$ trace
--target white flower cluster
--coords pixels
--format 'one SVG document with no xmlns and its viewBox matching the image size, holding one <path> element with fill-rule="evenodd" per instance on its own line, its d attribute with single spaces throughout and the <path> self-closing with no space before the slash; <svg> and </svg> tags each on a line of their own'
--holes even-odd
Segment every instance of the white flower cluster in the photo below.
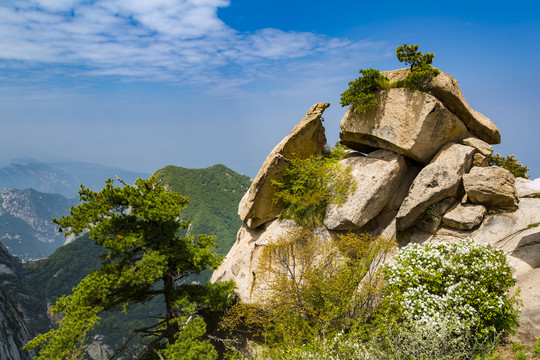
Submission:
<svg viewBox="0 0 540 360">
<path fill-rule="evenodd" d="M 434 243 L 423 246 L 416 244 L 411 244 L 401 249 L 394 263 L 386 267 L 390 291 L 393 301 L 399 302 L 405 317 L 429 328 L 445 324 L 450 317 L 462 325 L 461 330 L 475 329 L 482 331 L 487 328 L 492 331 L 496 329 L 500 323 L 504 323 L 504 316 L 515 313 L 512 301 L 508 299 L 508 291 L 515 283 L 515 279 L 512 275 L 513 270 L 506 260 L 506 256 L 501 250 L 477 244 L 470 238 L 455 244 L 445 243 Z"/>
</svg>

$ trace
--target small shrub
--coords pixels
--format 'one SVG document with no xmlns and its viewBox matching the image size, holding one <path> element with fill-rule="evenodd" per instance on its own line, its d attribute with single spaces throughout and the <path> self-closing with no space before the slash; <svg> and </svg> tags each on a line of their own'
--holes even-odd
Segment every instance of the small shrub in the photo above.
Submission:
<svg viewBox="0 0 540 360">
<path fill-rule="evenodd" d="M 469 238 L 456 244 L 434 243 L 423 246 L 415 244 L 402 248 L 392 265 L 387 266 L 389 290 L 388 300 L 389 306 L 399 313 L 402 318 L 417 322 L 426 326 L 435 326 L 449 318 L 455 319 L 462 327 L 458 334 L 470 331 L 479 338 L 491 336 L 495 333 L 503 335 L 513 330 L 517 325 L 517 296 L 509 297 L 509 292 L 516 282 L 511 265 L 509 265 L 502 250 L 476 244 Z"/>
<path fill-rule="evenodd" d="M 527 175 L 529 168 L 516 159 L 515 155 L 509 155 L 503 158 L 500 154 L 495 154 L 490 156 L 487 163 L 491 166 L 493 165 L 501 167 L 509 171 L 516 177 L 521 177 L 527 179 L 530 177 Z"/>
<path fill-rule="evenodd" d="M 279 217 L 291 219 L 300 225 L 312 228 L 322 225 L 327 206 L 331 203 L 339 204 L 344 201 L 353 182 L 349 169 L 343 169 L 337 161 L 338 155 L 331 157 L 316 156 L 305 159 L 298 158 L 292 159 L 290 165 L 284 172 L 280 181 L 272 181 L 275 191 L 274 201 L 284 203 L 284 209 Z"/>
<path fill-rule="evenodd" d="M 419 45 L 409 45 L 405 44 L 396 48 L 396 55 L 399 61 L 410 65 L 411 73 L 403 80 L 392 84 L 393 87 L 404 87 L 419 90 L 425 90 L 425 87 L 432 78 L 440 74 L 440 70 L 431 66 L 435 55 L 432 53 L 423 54 L 422 52 L 418 52 Z"/>
<path fill-rule="evenodd" d="M 420 221 L 426 222 L 429 221 L 435 221 L 439 219 L 439 217 L 435 211 L 435 209 L 437 205 L 437 203 L 430 205 L 427 209 L 422 215 L 420 219 Z"/>
<path fill-rule="evenodd" d="M 540 357 L 540 338 L 539 336 L 535 345 L 532 350 L 532 354 L 537 357 Z"/>
<path fill-rule="evenodd" d="M 349 82 L 349 88 L 341 94 L 341 105 L 346 106 L 352 104 L 356 104 L 355 111 L 360 113 L 373 107 L 378 103 L 374 95 L 375 92 L 389 88 L 390 86 L 389 80 L 378 70 L 374 69 L 361 69 L 359 72 L 362 76 L 351 82 Z"/>
<path fill-rule="evenodd" d="M 379 332 L 363 345 L 363 355 L 357 359 L 370 359 L 387 360 L 400 359 L 431 360 L 435 359 L 440 360 L 473 359 L 479 355 L 490 353 L 494 349 L 495 339 L 487 337 L 480 341 L 468 330 L 464 332 L 458 320 L 448 317 L 436 323 L 423 324 L 414 320 L 406 320 L 402 322 L 391 321 L 384 323 L 383 328 L 379 327 Z"/>
<path fill-rule="evenodd" d="M 525 346 L 519 342 L 513 342 L 510 346 L 513 352 L 516 353 L 516 352 L 525 350 Z"/>
<path fill-rule="evenodd" d="M 332 338 L 343 332 L 348 332 L 358 323 L 364 323 L 372 316 L 380 301 L 385 288 L 385 283 L 381 264 L 395 245 L 394 241 L 378 237 L 374 239 L 368 235 L 345 234 L 334 240 L 322 239 L 312 231 L 302 228 L 297 228 L 272 241 L 263 248 L 255 274 L 253 299 L 258 302 L 254 305 L 237 304 L 226 314 L 221 326 L 227 330 L 243 329 L 247 331 L 267 346 L 268 358 L 301 358 L 290 355 L 296 352 L 298 347 L 315 349 L 328 348 Z"/>
<path fill-rule="evenodd" d="M 435 55 L 431 53 L 424 54 L 418 51 L 419 45 L 409 45 L 405 44 L 396 48 L 396 55 L 399 61 L 410 65 L 411 72 L 405 79 L 390 83 L 388 78 L 381 74 L 380 70 L 374 69 L 362 69 L 358 72 L 362 75 L 355 80 L 348 83 L 349 88 L 341 94 L 341 98 L 340 105 L 345 106 L 355 104 L 355 111 L 361 113 L 377 105 L 376 92 L 387 89 L 404 87 L 406 88 L 424 91 L 426 86 L 432 78 L 440 74 L 440 70 L 431 66 Z"/>
</svg>

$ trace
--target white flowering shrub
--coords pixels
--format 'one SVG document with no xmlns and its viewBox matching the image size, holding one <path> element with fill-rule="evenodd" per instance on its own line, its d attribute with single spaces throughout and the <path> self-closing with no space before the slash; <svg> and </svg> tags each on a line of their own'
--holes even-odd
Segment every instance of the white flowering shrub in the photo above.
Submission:
<svg viewBox="0 0 540 360">
<path fill-rule="evenodd" d="M 423 246 L 416 244 L 411 244 L 401 249 L 396 258 L 394 263 L 386 267 L 388 282 L 388 298 L 391 306 L 399 310 L 405 320 L 415 322 L 429 330 L 447 323 L 450 318 L 460 325 L 454 330 L 458 336 L 469 331 L 479 338 L 509 332 L 517 325 L 517 295 L 511 297 L 508 292 L 516 283 L 512 268 L 502 250 L 493 247 L 476 244 L 473 239 L 467 239 L 455 244 L 443 243 L 434 243 Z"/>
</svg>

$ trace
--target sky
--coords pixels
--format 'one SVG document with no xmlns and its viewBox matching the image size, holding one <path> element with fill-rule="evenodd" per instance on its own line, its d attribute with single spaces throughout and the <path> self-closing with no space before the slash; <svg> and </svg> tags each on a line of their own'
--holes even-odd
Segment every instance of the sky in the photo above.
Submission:
<svg viewBox="0 0 540 360">
<path fill-rule="evenodd" d="M 415 1 L 227 0 L 1 0 L 0 5 L 0 165 L 8 164 L 12 158 L 26 156 L 43 161 L 76 160 L 150 173 L 167 165 L 202 168 L 221 163 L 240 173 L 253 177 L 272 148 L 293 129 L 315 102 L 328 102 L 332 105 L 324 114 L 326 133 L 330 145 L 338 142 L 340 121 L 347 109 L 339 105 L 340 95 L 358 75 L 358 69 L 373 68 L 389 70 L 405 67 L 395 57 L 395 48 L 404 43 L 420 45 L 420 51 L 435 53 L 434 66 L 455 77 L 471 107 L 489 117 L 501 131 L 503 143 L 495 146 L 495 152 L 505 155 L 513 154 L 531 169 L 529 173 L 533 178 L 540 177 L 539 137 L 540 133 L 540 5 L 535 1 Z"/>
</svg>

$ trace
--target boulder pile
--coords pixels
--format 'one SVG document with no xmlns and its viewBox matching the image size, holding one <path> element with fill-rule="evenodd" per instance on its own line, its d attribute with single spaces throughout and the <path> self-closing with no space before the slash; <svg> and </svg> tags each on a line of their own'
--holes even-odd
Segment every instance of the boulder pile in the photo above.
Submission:
<svg viewBox="0 0 540 360">
<path fill-rule="evenodd" d="M 540 191 L 527 186 L 527 179 L 516 178 L 506 170 L 486 163 L 493 150 L 492 144 L 500 144 L 501 137 L 497 127 L 486 117 L 470 108 L 454 78 L 442 72 L 432 79 L 424 92 L 402 88 L 383 90 L 375 95 L 379 103 L 374 107 L 359 114 L 351 104 L 340 124 L 340 142 L 352 150 L 341 160 L 341 165 L 350 169 L 355 185 L 341 204 L 329 204 L 322 227 L 316 230 L 324 238 L 331 238 L 343 231 L 364 232 L 396 238 L 400 246 L 411 242 L 450 241 L 471 237 L 479 242 L 496 246 L 504 250 L 515 268 L 524 303 L 519 334 L 524 340 L 533 340 L 540 335 L 540 211 Z M 278 180 L 293 157 L 305 158 L 322 153 L 327 143 L 321 117 L 328 104 L 319 103 L 314 105 L 288 136 L 277 145 L 267 158 L 239 206 L 239 214 L 243 222 L 236 241 L 223 263 L 213 274 L 212 281 L 233 279 L 238 285 L 237 293 L 243 302 L 256 301 L 253 292 L 257 269 L 257 261 L 263 246 L 296 225 L 292 221 L 278 219 L 282 208 L 273 201 L 274 195 L 272 180 Z M 403 79 L 408 73 L 408 68 L 382 73 L 392 81 Z"/>
</svg>

